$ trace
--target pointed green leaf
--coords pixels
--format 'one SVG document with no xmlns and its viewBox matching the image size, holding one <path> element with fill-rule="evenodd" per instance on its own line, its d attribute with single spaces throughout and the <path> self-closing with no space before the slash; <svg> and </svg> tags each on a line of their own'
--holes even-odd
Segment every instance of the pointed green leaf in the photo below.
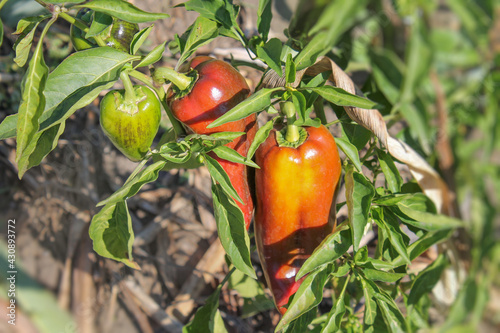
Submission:
<svg viewBox="0 0 500 333">
<path fill-rule="evenodd" d="M 166 162 L 164 161 L 159 161 L 150 165 L 137 173 L 135 177 L 127 181 L 127 183 L 114 193 L 105 200 L 98 203 L 97 206 L 101 206 L 114 204 L 120 201 L 125 200 L 133 196 L 139 192 L 142 187 L 148 183 L 153 182 L 157 180 L 160 170 L 165 166 Z"/>
<path fill-rule="evenodd" d="M 141 60 L 134 68 L 143 67 L 151 65 L 161 60 L 164 52 L 165 48 L 167 42 L 166 41 L 156 47 Z"/>
<path fill-rule="evenodd" d="M 22 82 L 22 94 L 21 101 L 18 112 L 17 131 L 17 141 L 16 160 L 20 169 L 24 169 L 26 166 L 19 163 L 26 154 L 25 150 L 38 131 L 39 126 L 38 121 L 45 107 L 45 103 L 44 90 L 48 74 L 48 68 L 45 63 L 43 56 L 43 37 L 39 41 Z"/>
<path fill-rule="evenodd" d="M 397 168 L 391 156 L 383 151 L 381 150 L 377 150 L 377 154 L 381 168 L 384 174 L 387 184 L 389 190 L 393 193 L 397 193 L 401 191 L 401 187 L 403 183 L 402 177 L 401 177 Z"/>
<path fill-rule="evenodd" d="M 419 273 L 417 277 L 413 283 L 409 296 L 408 301 L 408 305 L 416 305 L 422 296 L 432 291 L 432 290 L 437 283 L 439 281 L 444 270 L 447 266 L 448 262 L 445 256 L 442 253 L 432 264 Z"/>
<path fill-rule="evenodd" d="M 229 258 L 235 267 L 250 277 L 256 279 L 256 275 L 250 259 L 250 240 L 245 227 L 244 217 L 242 211 L 226 193 L 219 184 L 213 183 L 212 188 L 213 204 L 219 238 L 224 249 Z"/>
<path fill-rule="evenodd" d="M 358 172 L 362 172 L 360 159 L 359 158 L 359 153 L 356 147 L 343 137 L 335 137 L 335 140 L 337 145 L 351 161 L 355 167 Z"/>
<path fill-rule="evenodd" d="M 105 206 L 93 217 L 90 227 L 89 232 L 90 237 L 93 241 L 93 249 L 101 256 L 122 262 L 131 268 L 139 269 L 138 264 L 132 259 L 132 247 L 134 240 L 134 233 L 132 229 L 132 224 L 127 205 L 124 200 Z"/>
<path fill-rule="evenodd" d="M 323 289 L 328 279 L 329 270 L 329 266 L 324 266 L 309 274 L 304 280 L 295 294 L 288 309 L 283 316 L 276 328 L 276 332 L 282 329 L 283 327 L 315 307 L 320 303 L 323 297 Z"/>
<path fill-rule="evenodd" d="M 346 310 L 345 305 L 345 291 L 349 282 L 349 278 L 346 278 L 342 289 L 340 294 L 338 295 L 335 303 L 331 309 L 328 316 L 327 320 L 322 330 L 321 329 L 321 333 L 329 333 L 338 332 L 341 328 L 341 322 Z"/>
<path fill-rule="evenodd" d="M 274 117 L 261 127 L 260 127 L 256 133 L 255 137 L 251 144 L 251 145 L 247 154 L 247 159 L 252 159 L 252 158 L 260 145 L 264 142 L 265 142 L 274 126 Z M 0 126 L 1 128 L 1 123 Z"/>
<path fill-rule="evenodd" d="M 214 21 L 206 18 L 202 16 L 199 16 L 190 28 L 188 36 L 183 48 L 178 64 L 182 64 L 188 58 L 200 47 L 210 42 L 218 36 L 218 24 Z"/>
<path fill-rule="evenodd" d="M 280 60 L 282 49 L 282 42 L 277 38 L 273 38 L 268 41 L 264 46 L 257 45 L 257 56 L 260 58 L 272 69 L 280 76 L 283 76 L 281 65 L 281 58 Z"/>
<path fill-rule="evenodd" d="M 226 146 L 216 146 L 212 151 L 220 158 L 231 162 L 243 164 L 255 168 L 259 168 L 259 167 L 256 163 L 251 160 L 247 159 L 238 153 L 237 151 Z"/>
<path fill-rule="evenodd" d="M 272 18 L 272 0 L 259 0 L 259 4 L 257 14 L 257 27 L 258 31 L 261 35 L 263 40 L 266 41 L 270 30 Z"/>
<path fill-rule="evenodd" d="M 348 208 L 348 215 L 352 230 L 352 239 L 354 251 L 358 251 L 361 239 L 364 234 L 366 226 L 368 225 L 368 216 L 370 209 L 372 199 L 375 195 L 375 191 L 372 184 L 360 173 L 354 171 L 352 165 L 347 165 L 345 177 L 346 189 L 346 200 Z"/>
<path fill-rule="evenodd" d="M 142 23 L 149 22 L 170 17 L 170 15 L 163 13 L 152 13 L 146 12 L 136 7 L 127 1 L 119 0 L 96 0 L 73 7 L 74 8 L 89 8 L 97 12 L 104 13 L 122 20 L 133 23 Z"/>
<path fill-rule="evenodd" d="M 85 38 L 87 39 L 96 36 L 102 32 L 108 27 L 112 25 L 113 21 L 112 17 L 106 14 L 98 12 L 96 12 L 93 19 L 90 27 L 88 32 L 86 33 Z"/>
<path fill-rule="evenodd" d="M 296 276 L 296 281 L 320 266 L 333 262 L 346 253 L 349 248 L 352 244 L 351 239 L 351 232 L 348 223 L 342 223 L 341 225 L 337 226 L 333 232 L 318 246 L 310 257 L 303 264 Z"/>
<path fill-rule="evenodd" d="M 133 38 L 131 43 L 130 48 L 132 54 L 136 54 L 145 41 L 146 41 L 154 26 L 154 24 L 141 30 L 135 34 Z"/>
<path fill-rule="evenodd" d="M 262 89 L 258 91 L 254 94 L 234 107 L 229 111 L 223 115 L 207 126 L 207 128 L 213 128 L 225 124 L 229 122 L 235 121 L 243 119 L 252 114 L 263 110 L 267 108 L 271 103 L 271 97 L 275 92 L 285 90 L 279 86 L 278 88 L 268 89 Z"/>
<path fill-rule="evenodd" d="M 349 93 L 343 89 L 337 87 L 329 86 L 324 86 L 322 87 L 305 87 L 306 90 L 316 92 L 326 100 L 337 105 L 342 106 L 347 106 L 358 107 L 364 109 L 374 109 L 378 104 L 374 102 L 362 97 Z"/>
<path fill-rule="evenodd" d="M 205 154 L 205 163 L 211 176 L 221 187 L 224 191 L 234 199 L 242 203 L 242 199 L 241 198 L 233 186 L 229 177 L 218 161 L 211 157 Z"/>
</svg>

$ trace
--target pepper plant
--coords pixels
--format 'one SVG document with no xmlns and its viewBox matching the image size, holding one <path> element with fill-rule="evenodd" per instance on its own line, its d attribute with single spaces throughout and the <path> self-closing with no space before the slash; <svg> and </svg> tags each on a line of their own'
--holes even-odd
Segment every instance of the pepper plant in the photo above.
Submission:
<svg viewBox="0 0 500 333">
<path fill-rule="evenodd" d="M 111 91 L 101 100 L 101 124 L 105 133 L 125 156 L 141 162 L 119 190 L 97 204 L 102 208 L 93 218 L 89 231 L 97 254 L 139 269 L 133 257 L 134 234 L 126 200 L 138 193 L 145 184 L 156 181 L 160 172 L 182 168 L 207 167 L 211 175 L 214 213 L 220 240 L 231 266 L 228 276 L 184 328 L 185 332 L 226 332 L 218 306 L 221 289 L 227 281 L 237 291 L 240 282 L 251 280 L 259 296 L 262 291 L 252 261 L 249 231 L 253 210 L 252 192 L 256 191 L 255 240 L 268 285 L 282 316 L 275 331 L 290 332 L 412 332 L 429 328 L 430 293 L 449 267 L 451 253 L 443 250 L 432 263 L 414 275 L 411 262 L 437 244 L 452 246 L 449 240 L 454 231 L 467 225 L 449 209 L 449 189 L 430 163 L 436 157 L 432 150 L 433 134 L 424 105 L 435 97 L 427 86 L 431 69 L 439 65 L 440 54 L 432 54 L 430 35 L 420 15 L 429 16 L 437 9 L 427 1 L 397 1 L 397 15 L 413 22 L 408 28 L 409 39 L 403 50 L 385 48 L 376 38 L 389 30 L 389 18 L 381 10 L 386 1 L 351 1 L 301 0 L 283 36 L 270 38 L 273 0 L 259 0 L 255 33 L 245 34 L 237 23 L 242 4 L 227 0 L 189 0 L 179 6 L 200 15 L 184 33 L 144 54 L 140 50 L 155 26 L 137 30 L 135 25 L 169 18 L 168 13 L 148 13 L 123 0 L 64 1 L 36 0 L 49 13 L 20 20 L 17 28 L 16 63 L 27 68 L 22 85 L 22 99 L 18 112 L 5 118 L 0 125 L 0 139 L 17 139 L 16 159 L 20 178 L 55 149 L 69 117 L 121 81 L 125 89 Z M 48 30 L 57 19 L 72 24 L 72 38 L 77 50 L 50 72 L 44 61 L 43 44 Z M 249 55 L 246 61 L 231 59 L 231 63 L 206 57 L 194 57 L 198 48 L 220 38 L 236 39 Z M 237 67 L 249 66 L 262 71 L 261 83 L 252 93 Z M 445 321 L 445 330 L 462 323 L 457 319 L 466 296 L 460 293 L 450 312 L 454 319 Z M 160 104 L 171 124 L 157 145 L 151 147 L 158 130 Z M 482 1 L 473 14 L 481 16 L 484 27 L 490 22 L 494 1 Z M 167 46 L 178 60 L 175 68 L 162 67 L 161 60 Z M 360 69 L 368 73 L 363 86 L 357 89 L 348 74 Z M 387 130 L 404 119 L 409 125 L 394 138 Z M 449 5 L 464 18 L 465 0 Z M 414 177 L 405 181 L 399 172 L 403 167 Z M 362 30 L 364 38 L 352 38 L 355 26 Z M 345 210 L 347 218 L 339 223 L 336 218 L 338 211 Z M 113 36 L 118 22 L 129 27 Z M 475 272 L 487 277 L 489 272 L 475 266 Z M 498 70 L 487 80 L 498 83 Z M 258 310 L 267 311 L 269 302 L 263 301 Z M 339 182 L 345 185 L 345 195 L 339 195 Z M 247 179 L 255 173 L 255 190 Z M 470 19 L 466 27 L 471 34 L 474 30 Z M 496 101 L 499 94 L 489 93 L 488 97 Z M 257 115 L 264 124 L 257 130 Z M 40 36 L 32 47 L 34 33 Z"/>
</svg>

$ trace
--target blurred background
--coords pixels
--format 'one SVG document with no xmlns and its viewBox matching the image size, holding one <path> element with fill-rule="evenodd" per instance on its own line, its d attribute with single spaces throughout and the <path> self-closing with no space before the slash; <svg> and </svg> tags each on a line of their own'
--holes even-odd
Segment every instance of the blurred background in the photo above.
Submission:
<svg viewBox="0 0 500 333">
<path fill-rule="evenodd" d="M 162 171 L 157 182 L 146 185 L 140 193 L 128 201 L 135 233 L 134 256 L 143 270 L 137 271 L 95 255 L 88 234 L 89 221 L 98 210 L 95 204 L 119 188 L 136 166 L 115 149 L 100 129 L 98 100 L 70 118 L 58 146 L 39 166 L 32 169 L 19 181 L 15 161 L 15 139 L 0 141 L 0 286 L 0 332 L 147 332 L 182 332 L 182 326 L 211 293 L 228 271 L 223 252 L 218 241 L 211 203 L 210 178 L 206 169 Z M 345 32 L 329 54 L 354 80 L 370 99 L 389 106 L 411 66 L 421 67 L 420 76 L 414 78 L 411 107 L 394 112 L 388 107 L 381 110 L 392 135 L 406 141 L 439 172 L 454 194 L 454 215 L 466 221 L 467 227 L 454 236 L 462 266 L 470 275 L 450 277 L 452 292 L 434 292 L 435 305 L 430 310 L 431 327 L 437 327 L 447 320 L 481 332 L 500 332 L 500 324 L 500 167 L 500 2 L 495 0 L 420 0 L 416 1 L 360 0 L 356 9 L 343 23 Z M 221 312 L 229 332 L 272 332 L 280 317 L 263 285 L 236 275 L 223 290 L 220 302 Z M 19 68 L 13 61 L 14 32 L 19 18 L 40 14 L 40 5 L 31 0 L 10 0 L 0 13 L 4 26 L 4 40 L 0 50 L 0 121 L 19 109 L 21 79 L 26 68 Z M 145 11 L 170 13 L 171 18 L 157 22 L 144 49 L 148 50 L 186 30 L 199 14 L 172 7 L 183 2 L 178 0 L 136 0 L 131 2 Z M 16 285 L 23 306 L 17 308 L 16 326 L 9 325 L 3 312 L 8 306 L 7 222 L 15 219 L 17 280 Z M 73 51 L 69 38 L 69 24 L 60 20 L 50 29 L 45 48 L 45 59 L 51 71 Z M 284 33 L 298 8 L 307 10 L 306 2 L 297 0 L 274 0 L 270 38 L 287 39 Z M 197 52 L 223 59 L 249 60 L 246 52 L 236 40 L 220 37 Z M 240 25 L 248 38 L 256 33 L 258 0 L 234 1 L 241 6 Z M 254 90 L 261 77 L 261 72 L 243 65 L 239 69 Z M 166 66 L 175 66 L 176 60 L 167 48 L 162 59 Z M 422 28 L 418 34 L 409 32 L 417 19 Z M 261 279 L 259 260 L 254 252 L 253 263 Z M 383 92 L 370 89 L 375 82 L 384 87 Z M 157 140 L 169 126 L 165 118 Z M 329 119 L 335 119 L 334 111 L 327 109 Z M 399 165 L 403 174 L 408 170 Z"/>
</svg>

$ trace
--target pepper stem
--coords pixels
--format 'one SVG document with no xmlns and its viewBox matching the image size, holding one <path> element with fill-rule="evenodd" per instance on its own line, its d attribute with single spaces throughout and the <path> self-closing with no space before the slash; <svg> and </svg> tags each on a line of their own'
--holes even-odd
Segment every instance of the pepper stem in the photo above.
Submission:
<svg viewBox="0 0 500 333">
<path fill-rule="evenodd" d="M 154 77 L 155 81 L 170 81 L 174 85 L 181 91 L 185 90 L 192 84 L 193 78 L 183 74 L 176 72 L 174 69 L 166 67 L 160 67 L 155 69 L 154 73 Z"/>
<path fill-rule="evenodd" d="M 135 91 L 132 83 L 128 75 L 124 70 L 120 74 L 120 78 L 124 86 L 125 92 L 125 102 L 128 103 L 135 103 L 137 99 Z"/>
<path fill-rule="evenodd" d="M 281 104 L 281 110 L 285 115 L 287 119 L 287 125 L 286 129 L 285 140 L 292 142 L 297 142 L 300 138 L 299 127 L 294 124 L 296 120 L 296 112 L 294 104 L 288 101 Z"/>
</svg>

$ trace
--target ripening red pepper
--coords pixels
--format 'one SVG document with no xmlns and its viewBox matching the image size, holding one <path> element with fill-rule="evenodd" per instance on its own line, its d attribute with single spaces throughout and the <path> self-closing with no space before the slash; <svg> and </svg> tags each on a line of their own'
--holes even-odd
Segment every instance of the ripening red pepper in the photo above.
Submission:
<svg viewBox="0 0 500 333">
<path fill-rule="evenodd" d="M 256 200 L 255 233 L 257 247 L 268 285 L 272 292 L 277 306 L 282 314 L 286 311 L 285 307 L 291 295 L 297 291 L 303 278 L 296 282 L 295 277 L 303 263 L 320 243 L 332 232 L 336 224 L 335 213 L 335 200 L 337 187 L 341 173 L 341 163 L 334 138 L 325 126 L 321 126 L 317 128 L 309 127 L 302 129 L 302 136 L 307 138 L 298 147 L 288 147 L 279 143 L 284 140 L 284 132 L 272 131 L 267 139 L 256 152 L 256 162 L 260 168 L 255 171 Z"/>
<path fill-rule="evenodd" d="M 228 131 L 233 132 L 246 132 L 246 134 L 226 145 L 245 157 L 256 134 L 257 126 L 255 114 L 241 120 L 225 124 L 211 129 L 207 129 L 208 125 L 248 97 L 250 93 L 250 89 L 244 77 L 234 68 L 226 62 L 203 56 L 193 58 L 190 65 L 197 73 L 197 79 L 190 87 L 190 91 L 180 96 L 175 93 L 169 96 L 168 103 L 174 116 L 197 134 L 209 134 Z M 254 208 L 251 194 L 248 183 L 247 166 L 218 158 L 215 154 L 210 153 L 221 165 L 228 175 L 234 187 L 244 203 L 236 202 L 244 214 L 246 229 L 250 224 Z"/>
</svg>

